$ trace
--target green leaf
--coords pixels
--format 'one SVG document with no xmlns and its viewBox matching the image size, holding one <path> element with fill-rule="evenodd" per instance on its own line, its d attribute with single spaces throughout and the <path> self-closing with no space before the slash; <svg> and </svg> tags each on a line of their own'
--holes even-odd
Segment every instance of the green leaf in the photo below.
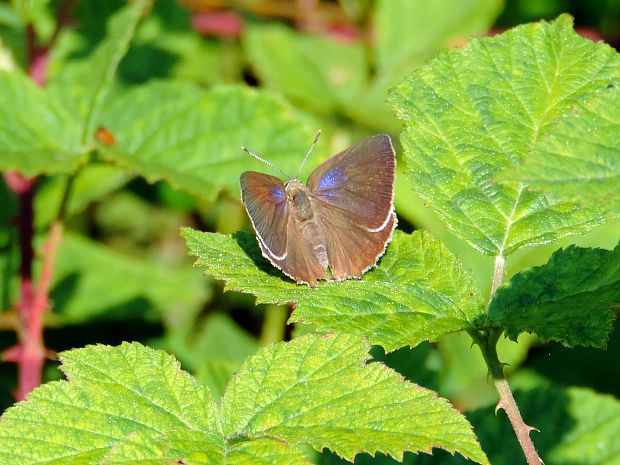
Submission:
<svg viewBox="0 0 620 465">
<path fill-rule="evenodd" d="M 526 270 L 512 277 L 509 282 L 499 288 L 489 308 L 489 315 L 491 319 L 505 327 L 506 335 L 515 340 L 522 331 L 537 333 L 544 341 L 551 340 L 559 341 L 568 346 L 583 345 L 599 347 L 605 347 L 611 329 L 614 316 L 613 309 L 620 309 L 620 243 L 613 251 L 608 250 L 570 246 L 554 253 L 547 264 Z"/>
<path fill-rule="evenodd" d="M 281 99 L 269 93 L 239 86 L 223 87 L 206 92 L 190 84 L 156 82 L 142 86 L 118 97 L 107 109 L 104 124 L 116 137 L 117 143 L 102 150 L 107 158 L 143 176 L 152 183 L 163 178 L 175 187 L 211 200 L 223 187 L 234 193 L 239 192 L 239 175 L 247 169 L 260 170 L 262 166 L 240 149 L 242 145 L 270 160 L 286 172 L 295 172 L 310 144 L 317 127 Z"/>
<path fill-rule="evenodd" d="M 300 447 L 293 445 L 287 444 L 279 440 L 264 438 L 245 442 L 241 442 L 230 447 L 226 464 L 243 465 L 311 465 L 314 463 Z"/>
<path fill-rule="evenodd" d="M 74 234 L 66 234 L 59 249 L 54 274 L 54 281 L 50 296 L 54 306 L 54 311 L 61 315 L 65 322 L 77 323 L 94 318 L 161 317 L 162 313 L 171 311 L 178 307 L 197 307 L 206 300 L 207 290 L 203 279 L 191 269 L 165 267 L 148 261 L 130 258 L 96 243 Z"/>
<path fill-rule="evenodd" d="M 247 361 L 231 381 L 222 402 L 223 431 L 228 438 L 243 442 L 267 437 L 280 440 L 288 444 L 309 444 L 318 450 L 327 447 L 350 461 L 358 452 L 383 452 L 401 460 L 405 451 L 428 452 L 434 447 L 460 453 L 480 463 L 488 463 L 464 417 L 431 391 L 404 381 L 400 375 L 379 363 L 367 364 L 369 345 L 348 335 L 322 337 L 306 335 L 287 343 L 279 343 L 267 347 Z"/>
<path fill-rule="evenodd" d="M 82 212 L 88 205 L 95 201 L 100 200 L 110 193 L 118 189 L 128 182 L 131 177 L 129 173 L 114 166 L 102 164 L 88 164 L 76 174 L 70 192 L 67 208 L 67 214 L 72 215 Z M 68 177 L 53 177 L 38 188 L 35 200 L 35 218 L 37 226 L 42 227 L 49 224 L 56 218 L 62 201 L 62 197 L 67 185 Z"/>
<path fill-rule="evenodd" d="M 141 22 L 131 50 L 121 66 L 120 73 L 124 81 L 143 83 L 156 77 L 163 77 L 194 82 L 206 86 L 242 80 L 241 69 L 242 63 L 240 53 L 241 46 L 233 41 L 207 40 L 191 27 L 191 12 L 178 2 L 155 2 L 151 14 Z"/>
<path fill-rule="evenodd" d="M 376 3 L 373 20 L 376 30 L 375 62 L 381 73 L 399 73 L 404 69 L 419 65 L 456 39 L 460 39 L 475 33 L 485 32 L 493 23 L 503 3 L 498 0 L 445 0 L 428 2 L 423 0 L 381 0 Z"/>
<path fill-rule="evenodd" d="M 612 214 L 620 216 L 620 59 L 617 54 L 610 65 L 612 71 L 607 74 L 609 80 L 606 86 L 602 86 L 595 92 L 574 103 L 571 108 L 562 115 L 549 131 L 548 136 L 541 140 L 537 148 L 524 163 L 507 170 L 501 175 L 501 179 L 516 181 L 533 186 L 544 191 L 548 196 L 558 200 L 580 202 L 586 205 L 600 205 L 609 209 Z"/>
<path fill-rule="evenodd" d="M 551 23 L 543 22 L 521 26 L 492 38 L 473 40 L 466 49 L 446 51 L 391 92 L 391 100 L 404 124 L 404 132 L 401 139 L 414 190 L 442 219 L 454 234 L 467 240 L 472 246 L 489 255 L 507 255 L 523 247 L 548 243 L 566 235 L 584 232 L 603 221 L 599 204 L 584 205 L 554 201 L 543 194 L 532 191 L 527 184 L 517 184 L 497 181 L 502 172 L 525 161 L 552 132 L 555 123 L 578 102 L 607 86 L 614 71 L 617 54 L 608 46 L 582 38 L 573 31 L 571 21 L 566 15 Z M 595 120 L 585 118 L 580 122 L 585 126 L 595 124 Z"/>
<path fill-rule="evenodd" d="M 258 302 L 282 303 L 296 302 L 296 309 L 290 321 L 314 324 L 319 330 L 337 331 L 363 335 L 375 344 L 381 345 L 389 351 L 407 345 L 414 346 L 425 340 L 433 341 L 443 335 L 473 327 L 477 316 L 483 312 L 482 299 L 470 274 L 463 269 L 455 256 L 427 233 L 417 232 L 409 236 L 397 231 L 378 267 L 368 272 L 363 279 L 319 284 L 316 290 L 297 284 L 285 277 L 262 257 L 254 235 L 243 233 L 228 235 L 200 232 L 185 228 L 182 233 L 192 254 L 198 257 L 197 265 L 204 266 L 211 277 L 226 281 L 226 289 L 255 294 Z"/>
<path fill-rule="evenodd" d="M 76 63 L 69 64 L 57 78 L 50 83 L 50 92 L 55 93 L 80 118 L 79 131 L 82 144 L 91 143 L 95 129 L 100 122 L 102 108 L 108 93 L 113 85 L 116 72 L 120 62 L 128 50 L 130 42 L 134 35 L 139 21 L 151 4 L 151 0 L 137 0 L 131 2 L 112 16 L 108 24 L 106 37 L 87 58 Z"/>
<path fill-rule="evenodd" d="M 11 72 L 0 71 L 0 108 L 4 108 L 0 113 L 0 170 L 16 170 L 25 175 L 30 176 L 42 173 L 65 173 L 74 171 L 83 158 L 80 154 L 80 136 L 74 116 L 66 110 L 62 102 L 34 84 L 30 78 L 17 69 Z"/>
<path fill-rule="evenodd" d="M 246 34 L 244 44 L 250 61 L 264 85 L 282 92 L 290 100 L 316 112 L 326 114 L 337 112 L 346 113 L 346 108 L 360 96 L 367 79 L 367 58 L 361 42 L 344 43 L 326 37 L 300 34 L 280 25 L 254 26 Z"/>
<path fill-rule="evenodd" d="M 224 441 L 220 434 L 197 431 L 172 431 L 159 436 L 139 430 L 132 432 L 127 439 L 114 446 L 106 456 L 103 462 L 97 462 L 107 465 L 175 465 L 180 464 L 203 465 L 212 465 L 233 464 L 224 460 Z"/>
<path fill-rule="evenodd" d="M 0 420 L 0 457 L 3 463 L 31 465 L 44 464 L 76 464 L 85 465 L 107 463 L 138 464 L 145 453 L 136 444 L 146 441 L 152 451 L 179 445 L 178 459 L 197 452 L 198 446 L 205 451 L 219 451 L 222 457 L 224 448 L 215 404 L 208 390 L 180 368 L 173 356 L 138 345 L 125 343 L 118 347 L 94 346 L 61 353 L 62 369 L 70 381 L 57 381 L 37 388 L 28 395 L 28 400 L 17 404 L 6 411 Z M 132 455 L 118 462 L 118 448 L 132 450 Z M 219 464 L 221 459 L 201 462 Z M 166 442 L 161 442 L 162 434 L 166 435 Z M 162 463 L 161 459 L 145 463 Z M 105 461 L 108 455 L 112 458 L 111 462 Z"/>
</svg>

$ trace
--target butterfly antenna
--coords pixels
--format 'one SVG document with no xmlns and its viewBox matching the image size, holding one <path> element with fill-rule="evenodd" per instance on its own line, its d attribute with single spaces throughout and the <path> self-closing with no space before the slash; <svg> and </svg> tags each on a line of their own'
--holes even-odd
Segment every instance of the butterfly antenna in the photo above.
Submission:
<svg viewBox="0 0 620 465">
<path fill-rule="evenodd" d="M 241 146 L 242 150 L 261 162 L 269 166 L 282 175 L 288 179 L 286 180 L 290 180 L 291 178 L 278 167 L 274 164 L 262 158 L 256 154 L 247 149 L 245 146 Z"/>
<path fill-rule="evenodd" d="M 301 164 L 295 177 L 297 180 L 306 162 L 317 143 L 321 134 L 321 130 L 319 130 L 316 134 L 314 140 L 304 158 Z"/>
</svg>

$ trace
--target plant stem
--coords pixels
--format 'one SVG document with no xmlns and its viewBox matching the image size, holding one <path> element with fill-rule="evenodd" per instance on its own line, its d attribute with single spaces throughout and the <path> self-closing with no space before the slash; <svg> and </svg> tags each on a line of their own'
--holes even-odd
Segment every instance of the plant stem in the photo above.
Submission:
<svg viewBox="0 0 620 465">
<path fill-rule="evenodd" d="M 489 304 L 494 297 L 498 287 L 502 284 L 505 276 L 506 270 L 506 260 L 504 256 L 500 254 L 495 257 L 495 261 L 492 282 L 489 300 Z"/>
<path fill-rule="evenodd" d="M 282 341 L 284 338 L 284 333 L 288 317 L 290 312 L 288 306 L 276 305 L 271 304 L 266 307 L 264 320 L 261 330 L 260 341 L 261 345 L 267 345 Z"/>
<path fill-rule="evenodd" d="M 20 299 L 17 305 L 18 309 L 25 309 L 30 307 L 33 299 L 32 265 L 34 258 L 34 252 L 32 241 L 34 234 L 34 220 L 33 205 L 34 195 L 36 191 L 36 178 L 27 178 L 16 172 L 7 172 L 3 175 L 8 186 L 16 195 L 18 199 L 19 211 L 16 222 L 16 226 L 19 232 L 19 247 L 21 260 L 19 269 L 20 283 Z"/>
<path fill-rule="evenodd" d="M 31 307 L 25 316 L 24 326 L 25 334 L 21 345 L 19 371 L 19 384 L 16 396 L 17 400 L 23 400 L 25 395 L 40 384 L 42 371 L 46 353 L 43 341 L 43 319 L 49 303 L 48 295 L 53 275 L 53 269 L 57 251 L 61 241 L 64 228 L 62 222 L 56 221 L 51 225 L 49 236 L 43 247 L 43 260 L 41 273 L 34 295 L 34 299 Z"/>
<path fill-rule="evenodd" d="M 503 331 L 503 328 L 491 328 L 479 332 L 471 331 L 470 334 L 481 351 L 499 396 L 499 401 L 496 407 L 496 413 L 500 408 L 505 411 L 526 458 L 528 465 L 542 465 L 543 463 L 537 452 L 529 434 L 534 428 L 526 424 L 522 417 L 504 373 L 503 365 L 499 360 L 497 352 L 497 343 Z M 496 255 L 495 260 L 489 304 L 492 300 L 498 288 L 504 280 L 506 268 L 506 261 L 504 255 Z"/>
<path fill-rule="evenodd" d="M 501 328 L 496 328 L 483 333 L 470 333 L 480 348 L 499 396 L 499 401 L 496 407 L 496 413 L 500 408 L 505 411 L 512 426 L 516 436 L 526 458 L 528 465 L 542 465 L 543 463 L 537 452 L 529 434 L 534 428 L 526 424 L 522 417 L 507 380 L 504 375 L 503 366 L 498 357 L 496 348 L 497 342 L 502 332 Z"/>
</svg>

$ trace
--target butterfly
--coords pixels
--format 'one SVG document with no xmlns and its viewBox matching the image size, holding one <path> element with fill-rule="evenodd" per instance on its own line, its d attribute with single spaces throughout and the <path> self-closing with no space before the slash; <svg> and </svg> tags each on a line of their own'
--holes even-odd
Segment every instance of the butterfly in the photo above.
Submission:
<svg viewBox="0 0 620 465">
<path fill-rule="evenodd" d="M 374 266 L 386 249 L 397 223 L 394 207 L 395 153 L 389 135 L 375 135 L 335 155 L 318 166 L 310 175 L 305 186 L 298 178 L 302 168 L 316 144 L 320 135 L 319 131 L 301 164 L 296 177 L 290 178 L 274 165 L 243 147 L 247 153 L 278 171 L 287 178 L 286 184 L 278 177 L 252 171 L 243 172 L 240 177 L 241 197 L 255 231 L 262 254 L 277 268 L 297 282 L 316 287 L 318 280 L 338 281 L 358 277 Z"/>
</svg>

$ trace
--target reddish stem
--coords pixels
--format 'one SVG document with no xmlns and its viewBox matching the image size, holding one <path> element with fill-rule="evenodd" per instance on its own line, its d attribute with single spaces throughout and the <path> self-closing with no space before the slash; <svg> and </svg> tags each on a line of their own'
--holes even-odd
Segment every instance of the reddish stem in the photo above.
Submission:
<svg viewBox="0 0 620 465">
<path fill-rule="evenodd" d="M 502 332 L 500 329 L 489 329 L 488 332 L 477 332 L 471 331 L 470 334 L 480 349 L 484 358 L 499 396 L 499 401 L 496 407 L 496 413 L 500 408 L 505 411 L 517 438 L 528 464 L 529 465 L 543 465 L 542 460 L 538 454 L 529 433 L 536 429 L 526 424 L 522 417 L 507 380 L 505 377 L 502 363 L 499 361 L 496 348 L 498 340 Z"/>
<path fill-rule="evenodd" d="M 532 440 L 530 436 L 530 432 L 535 429 L 524 422 L 509 385 L 505 378 L 494 379 L 494 383 L 500 398 L 495 411 L 501 408 L 505 411 L 512 426 L 516 436 L 526 458 L 528 465 L 542 465 L 543 463 L 537 452 Z"/>
<path fill-rule="evenodd" d="M 24 333 L 19 352 L 20 361 L 19 366 L 19 384 L 16 396 L 17 400 L 23 400 L 28 392 L 29 392 L 40 384 L 43 367 L 47 352 L 43 342 L 43 322 L 45 313 L 48 307 L 48 295 L 53 275 L 53 270 L 56 256 L 63 234 L 63 224 L 57 221 L 52 224 L 48 238 L 43 247 L 43 261 L 38 283 L 34 293 L 34 298 L 29 311 L 22 313 L 22 322 Z"/>
<path fill-rule="evenodd" d="M 29 178 L 22 176 L 19 172 L 10 171 L 3 174 L 7 185 L 16 195 L 18 199 L 19 209 L 19 213 L 15 223 L 19 233 L 19 245 L 21 261 L 19 270 L 20 280 L 20 298 L 17 307 L 22 315 L 28 313 L 32 305 L 34 298 L 34 294 L 32 276 L 32 267 L 34 256 L 32 241 L 34 234 L 34 215 L 33 206 L 34 196 L 36 189 L 36 178 Z"/>
</svg>

